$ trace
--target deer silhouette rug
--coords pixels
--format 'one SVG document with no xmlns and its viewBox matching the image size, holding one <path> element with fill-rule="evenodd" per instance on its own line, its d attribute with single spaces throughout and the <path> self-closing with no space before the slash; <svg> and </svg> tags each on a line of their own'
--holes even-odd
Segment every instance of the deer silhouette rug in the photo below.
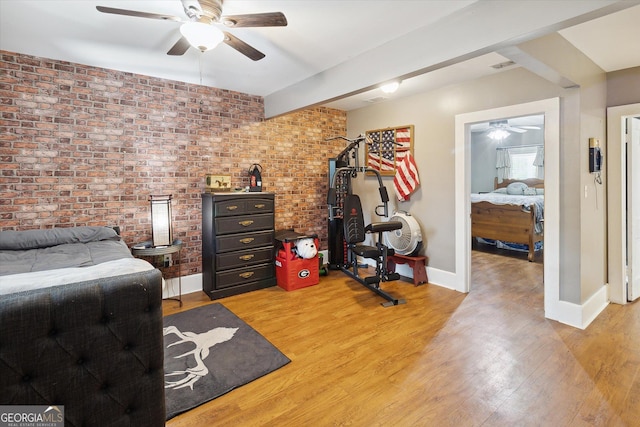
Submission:
<svg viewBox="0 0 640 427">
<path fill-rule="evenodd" d="M 291 361 L 254 329 L 221 304 L 214 303 L 165 317 L 163 330 L 164 338 L 164 357 L 166 420 L 170 419 L 181 413 L 200 405 L 278 369 Z"/>
</svg>

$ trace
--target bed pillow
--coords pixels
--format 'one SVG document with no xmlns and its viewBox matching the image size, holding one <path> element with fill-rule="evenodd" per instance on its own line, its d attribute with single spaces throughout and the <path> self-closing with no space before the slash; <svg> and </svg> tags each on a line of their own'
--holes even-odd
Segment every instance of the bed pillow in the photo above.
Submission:
<svg viewBox="0 0 640 427">
<path fill-rule="evenodd" d="M 507 194 L 512 195 L 524 195 L 524 190 L 529 187 L 524 183 L 520 182 L 516 182 L 509 184 L 507 187 Z"/>
<path fill-rule="evenodd" d="M 524 195 L 529 196 L 533 196 L 537 195 L 536 189 L 531 187 L 526 187 L 524 191 Z"/>
<path fill-rule="evenodd" d="M 71 243 L 86 243 L 94 241 L 107 240 L 119 240 L 119 237 L 113 228 L 96 226 L 81 226 L 83 227 L 61 228 L 43 229 L 19 231 L 4 231 L 0 232 L 0 250 L 24 250 L 49 247 Z"/>
<path fill-rule="evenodd" d="M 494 190 L 493 193 L 506 194 L 507 194 L 507 189 L 506 187 L 502 187 Z"/>
<path fill-rule="evenodd" d="M 535 191 L 536 189 L 536 194 L 539 195 L 544 195 L 544 188 L 536 188 Z"/>
</svg>

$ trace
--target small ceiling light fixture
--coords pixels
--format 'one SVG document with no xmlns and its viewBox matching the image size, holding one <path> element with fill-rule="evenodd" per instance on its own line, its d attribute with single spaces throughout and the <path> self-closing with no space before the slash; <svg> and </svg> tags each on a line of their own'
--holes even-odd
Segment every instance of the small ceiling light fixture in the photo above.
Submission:
<svg viewBox="0 0 640 427">
<path fill-rule="evenodd" d="M 496 128 L 498 129 L 493 129 L 488 135 L 489 138 L 500 141 L 505 139 L 506 138 L 510 135 L 510 132 L 500 128 Z"/>
<path fill-rule="evenodd" d="M 388 94 L 396 92 L 399 87 L 400 83 L 399 81 L 394 81 L 389 83 L 388 83 L 381 86 L 381 90 L 385 93 L 389 93 Z"/>
<path fill-rule="evenodd" d="M 224 34 L 221 30 L 214 26 L 206 23 L 198 22 L 186 22 L 180 26 L 180 31 L 184 38 L 188 41 L 190 45 L 198 49 L 202 52 L 204 52 L 212 49 L 219 45 L 224 39 Z"/>
</svg>

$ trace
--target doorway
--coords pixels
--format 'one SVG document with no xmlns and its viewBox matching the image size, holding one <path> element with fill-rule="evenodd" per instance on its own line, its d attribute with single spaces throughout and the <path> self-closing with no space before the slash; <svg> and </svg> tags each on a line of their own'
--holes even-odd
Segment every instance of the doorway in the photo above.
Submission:
<svg viewBox="0 0 640 427">
<path fill-rule="evenodd" d="M 477 254 L 477 250 L 541 263 L 544 243 L 544 116 L 540 114 L 527 116 L 503 118 L 471 125 L 470 155 L 471 159 L 471 233 L 473 254 Z"/>
<path fill-rule="evenodd" d="M 544 270 L 544 298 L 545 318 L 558 319 L 560 315 L 559 282 L 559 182 L 560 114 L 559 97 L 544 100 L 470 113 L 456 115 L 455 189 L 456 271 L 456 290 L 463 292 L 470 292 L 471 246 L 470 206 L 471 180 L 471 156 L 470 152 L 471 126 L 476 123 L 485 122 L 507 117 L 519 117 L 540 114 L 544 116 L 544 130 L 545 152 L 544 156 L 545 172 L 545 212 L 544 226 L 545 230 Z"/>
<path fill-rule="evenodd" d="M 640 158 L 640 137 L 637 133 L 640 126 L 640 103 L 607 108 L 607 149 L 608 207 L 608 273 L 609 297 L 611 302 L 624 304 L 636 298 L 640 290 L 640 244 L 638 240 L 640 232 L 640 172 L 637 165 Z"/>
</svg>

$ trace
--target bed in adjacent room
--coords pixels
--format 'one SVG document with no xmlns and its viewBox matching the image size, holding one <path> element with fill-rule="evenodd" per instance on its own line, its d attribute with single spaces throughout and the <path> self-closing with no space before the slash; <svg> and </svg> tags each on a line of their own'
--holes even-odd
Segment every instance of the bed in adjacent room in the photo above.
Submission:
<svg viewBox="0 0 640 427">
<path fill-rule="evenodd" d="M 484 243 L 494 244 L 503 249 L 515 250 L 527 252 L 529 261 L 534 261 L 535 252 L 542 249 L 544 237 L 544 180 L 530 178 L 521 180 L 504 180 L 499 184 L 496 179 L 494 191 L 487 193 L 471 193 L 471 232 L 472 238 Z"/>
</svg>

